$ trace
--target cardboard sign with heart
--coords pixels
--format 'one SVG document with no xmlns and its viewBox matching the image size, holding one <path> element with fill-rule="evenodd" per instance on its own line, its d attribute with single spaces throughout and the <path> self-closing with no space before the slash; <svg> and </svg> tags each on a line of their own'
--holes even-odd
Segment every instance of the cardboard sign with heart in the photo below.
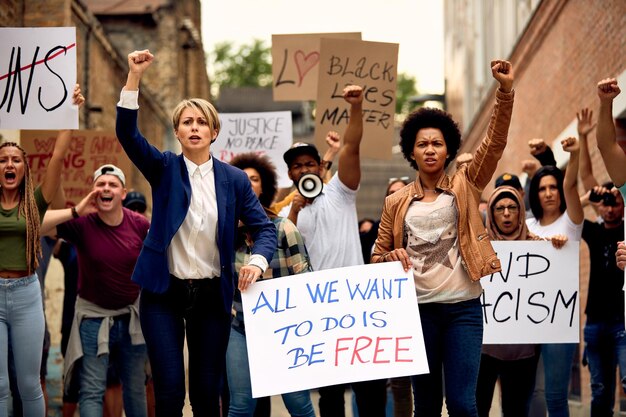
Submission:
<svg viewBox="0 0 626 417">
<path fill-rule="evenodd" d="M 316 100 L 320 49 L 320 42 L 322 38 L 333 38 L 361 40 L 361 33 L 315 33 L 311 34 L 289 34 L 272 36 L 273 88 L 273 100 L 278 101 L 293 101 Z"/>
</svg>

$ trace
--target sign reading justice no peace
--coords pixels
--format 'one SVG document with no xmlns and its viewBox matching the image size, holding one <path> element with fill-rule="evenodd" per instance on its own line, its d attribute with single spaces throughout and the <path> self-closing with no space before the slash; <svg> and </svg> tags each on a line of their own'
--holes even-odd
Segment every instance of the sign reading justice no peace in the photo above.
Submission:
<svg viewBox="0 0 626 417">
<path fill-rule="evenodd" d="M 54 27 L 50 28 L 0 28 L 0 103 L 0 129 L 78 129 L 78 107 L 72 104 L 72 95 L 76 79 L 76 36 L 74 27 Z"/>
</svg>

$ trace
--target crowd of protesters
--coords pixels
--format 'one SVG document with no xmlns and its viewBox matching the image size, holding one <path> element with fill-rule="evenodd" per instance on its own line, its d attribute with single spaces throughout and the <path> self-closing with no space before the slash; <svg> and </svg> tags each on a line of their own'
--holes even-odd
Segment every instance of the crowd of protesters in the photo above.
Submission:
<svg viewBox="0 0 626 417">
<path fill-rule="evenodd" d="M 426 107 L 409 114 L 401 129 L 400 149 L 416 176 L 390 179 L 380 220 L 357 219 L 356 200 L 361 180 L 360 146 L 363 133 L 363 88 L 355 85 L 346 86 L 341 95 L 350 108 L 348 126 L 342 137 L 332 131 L 326 136 L 329 149 L 323 159 L 315 145 L 296 142 L 283 156 L 294 187 L 284 200 L 275 202 L 277 170 L 267 156 L 240 154 L 228 164 L 212 157 L 211 146 L 221 129 L 219 116 L 213 104 L 201 98 L 184 99 L 173 109 L 172 128 L 182 150 L 180 154 L 157 149 L 137 128 L 139 85 L 155 58 L 147 49 L 128 54 L 129 71 L 117 107 L 116 133 L 124 150 L 151 187 L 151 210 L 143 194 L 128 190 L 124 171 L 109 163 L 93 172 L 93 190 L 73 208 L 46 210 L 59 192 L 61 162 L 69 146 L 70 132 L 60 132 L 43 184 L 35 188 L 23 149 L 11 141 L 0 145 L 0 380 L 0 417 L 6 417 L 10 395 L 19 400 L 21 415 L 39 417 L 47 414 L 40 374 L 45 319 L 38 277 L 42 235 L 58 238 L 56 256 L 63 260 L 67 282 L 63 335 L 64 390 L 70 416 L 77 406 L 81 416 L 125 416 L 181 416 L 187 393 L 195 416 L 270 416 L 268 399 L 253 399 L 242 294 L 258 281 L 355 265 L 399 262 L 413 277 L 429 370 L 428 374 L 318 387 L 321 417 L 346 416 L 345 391 L 352 389 L 359 417 L 385 417 L 391 387 L 395 416 L 439 416 L 445 403 L 449 416 L 488 416 L 498 379 L 503 417 L 529 416 L 535 396 L 543 396 L 549 416 L 569 416 L 568 388 L 576 344 L 483 345 L 482 277 L 502 271 L 491 241 L 549 240 L 556 249 L 584 239 L 589 247 L 590 273 L 586 309 L 584 360 L 591 374 L 591 417 L 613 415 L 616 368 L 626 382 L 626 334 L 624 330 L 624 195 L 626 191 L 626 156 L 617 143 L 611 104 L 620 91 L 615 79 L 601 80 L 597 87 L 600 102 L 597 121 L 586 107 L 577 116 L 578 137 L 567 137 L 559 144 L 570 157 L 563 172 L 557 165 L 549 145 L 542 139 L 529 140 L 530 158 L 521 169 L 529 175 L 525 187 L 514 173 L 498 176 L 492 194 L 483 196 L 507 145 L 509 125 L 514 109 L 514 66 L 504 60 L 491 61 L 491 72 L 498 85 L 488 132 L 473 153 L 456 156 L 461 144 L 461 131 L 448 112 Z M 285 405 L 291 416 L 316 416 L 309 390 L 282 394 Z M 592 174 L 589 137 L 595 130 L 597 145 L 612 182 L 600 185 Z M 296 186 L 305 175 L 319 178 L 319 191 L 315 196 Z M 9 361 L 15 370 L 15 383 L 9 388 Z M 84 100 L 77 87 L 73 103 L 80 105 Z M 188 389 L 184 356 L 188 356 Z M 584 205 L 592 209 L 585 219 Z"/>
</svg>

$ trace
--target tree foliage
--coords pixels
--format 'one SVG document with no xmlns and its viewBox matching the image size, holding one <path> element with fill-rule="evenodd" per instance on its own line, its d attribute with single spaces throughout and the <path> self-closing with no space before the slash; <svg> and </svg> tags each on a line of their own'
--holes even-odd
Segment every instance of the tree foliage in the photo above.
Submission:
<svg viewBox="0 0 626 417">
<path fill-rule="evenodd" d="M 263 40 L 256 39 L 250 44 L 246 44 L 236 47 L 229 41 L 217 44 L 213 53 L 213 57 L 212 61 L 214 72 L 214 77 L 213 82 L 219 86 L 238 87 L 263 87 L 270 86 L 272 82 L 271 51 L 270 47 L 265 45 Z"/>
<path fill-rule="evenodd" d="M 416 86 L 416 82 L 415 78 L 405 73 L 398 73 L 397 81 L 396 94 L 396 114 L 407 113 L 412 110 L 411 104 L 408 100 L 411 96 L 415 96 L 417 93 Z"/>
</svg>

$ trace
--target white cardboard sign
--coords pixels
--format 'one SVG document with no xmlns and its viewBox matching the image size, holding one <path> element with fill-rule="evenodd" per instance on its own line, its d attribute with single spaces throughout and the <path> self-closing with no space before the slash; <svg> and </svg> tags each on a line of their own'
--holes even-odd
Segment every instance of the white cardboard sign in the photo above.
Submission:
<svg viewBox="0 0 626 417">
<path fill-rule="evenodd" d="M 278 177 L 278 188 L 285 188 L 290 187 L 292 183 L 287 174 L 288 169 L 283 159 L 283 154 L 291 147 L 293 139 L 291 111 L 280 111 L 278 112 L 234 113 L 224 113 L 220 114 L 221 129 L 216 140 L 211 146 L 212 154 L 222 161 L 228 162 L 237 154 L 248 152 L 253 152 L 267 155 L 276 166 Z"/>
<path fill-rule="evenodd" d="M 502 264 L 502 272 L 483 277 L 481 281 L 484 291 L 482 298 L 484 327 L 483 344 L 553 343 L 579 343 L 579 242 L 568 242 L 562 249 L 556 250 L 549 241 L 493 241 L 492 244 Z"/>
<path fill-rule="evenodd" d="M 78 107 L 72 104 L 72 95 L 76 79 L 76 32 L 74 27 L 49 27 L 45 28 L 0 28 L 0 103 L 0 129 L 78 129 Z"/>
<path fill-rule="evenodd" d="M 399 262 L 393 262 L 340 268 L 290 276 L 256 283 L 242 294 L 253 397 L 261 397 L 343 383 L 427 373 L 428 368 L 412 272 L 406 273 Z"/>
</svg>

